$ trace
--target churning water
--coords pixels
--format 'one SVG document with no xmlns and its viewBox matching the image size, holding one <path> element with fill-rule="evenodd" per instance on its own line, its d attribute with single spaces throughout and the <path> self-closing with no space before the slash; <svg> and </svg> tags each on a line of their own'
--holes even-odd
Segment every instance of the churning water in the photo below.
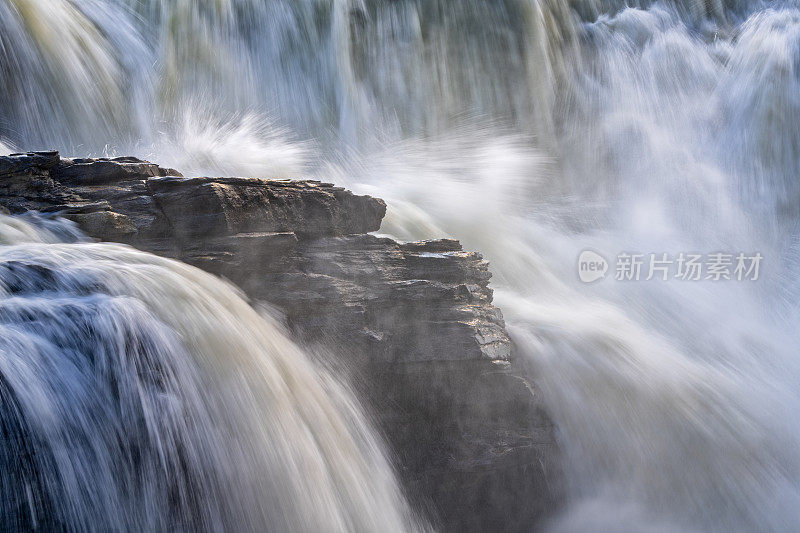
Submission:
<svg viewBox="0 0 800 533">
<path fill-rule="evenodd" d="M 633 8 L 615 0 L 1 0 L 0 5 L 0 136 L 7 145 L 25 149 L 58 148 L 76 155 L 111 153 L 139 155 L 185 171 L 275 175 L 310 173 L 386 199 L 390 209 L 382 231 L 403 239 L 452 235 L 491 259 L 497 299 L 521 352 L 533 362 L 567 455 L 569 506 L 550 526 L 557 531 L 793 531 L 800 522 L 800 360 L 798 352 L 798 225 L 800 187 L 800 3 L 741 0 L 638 2 Z M 148 291 L 111 270 L 94 273 L 102 290 L 79 287 L 71 276 L 77 258 L 54 270 L 51 254 L 72 258 L 101 253 L 109 262 L 146 261 L 132 250 L 81 245 L 27 245 L 5 252 L 42 266 L 26 276 L 59 285 L 54 302 L 22 301 L 43 308 L 53 334 L 68 335 L 69 327 L 57 319 L 63 285 L 93 302 L 72 312 L 109 344 L 135 326 L 144 339 L 177 342 L 159 323 L 178 331 L 190 326 L 183 315 L 164 317 L 163 303 L 120 307 L 117 299 Z M 601 281 L 587 286 L 577 279 L 576 258 L 587 247 L 612 260 L 618 253 L 759 252 L 765 257 L 758 281 Z M 191 385 L 175 398 L 154 393 L 172 384 L 142 385 L 129 417 L 107 418 L 114 431 L 176 431 L 147 425 L 147 408 L 203 408 L 189 434 L 235 399 L 218 384 L 195 405 Z M 244 449 L 214 459 L 215 470 L 196 472 L 168 446 L 159 457 L 135 459 L 150 468 L 180 467 L 183 477 L 215 476 L 205 490 L 221 490 L 242 457 L 273 468 L 275 464 Z M 202 346 L 175 346 L 194 355 L 157 358 L 176 382 L 202 383 L 211 371 L 225 375 L 231 370 L 204 357 Z M 359 494 L 337 507 L 319 491 L 310 520 L 356 520 L 346 511 Z M 251 525 L 284 499 L 266 490 L 268 503 L 237 499 Z M 112 490 L 59 511 L 84 519 L 117 494 Z M 100 306 L 143 316 L 96 328 L 90 309 Z M 35 379 L 64 380 L 59 395 L 78 394 L 65 361 Z M 341 451 L 365 445 L 351 432 L 342 434 L 343 448 L 321 450 L 347 462 L 357 455 Z M 216 454 L 212 435 L 187 441 L 185 454 Z M 179 281 L 203 291 L 221 286 L 193 271 Z M 171 487 L 140 488 L 142 501 L 156 503 Z M 192 495 L 179 493 L 170 497 L 191 521 Z M 119 361 L 97 361 L 111 372 L 142 372 Z M 284 415 L 259 425 L 280 450 L 283 435 L 266 429 Z M 221 498 L 215 518 L 239 511 Z M 77 432 L 55 424 L 41 438 Z M 257 393 L 242 416 L 247 417 L 265 389 L 249 384 Z M 174 275 L 179 266 L 147 257 Z M 105 434 L 96 446 L 111 446 L 116 440 Z M 236 320 L 220 319 L 224 336 Z M 393 500 L 390 481 L 385 480 L 386 502 Z M 246 306 L 236 310 L 259 321 Z"/>
</svg>

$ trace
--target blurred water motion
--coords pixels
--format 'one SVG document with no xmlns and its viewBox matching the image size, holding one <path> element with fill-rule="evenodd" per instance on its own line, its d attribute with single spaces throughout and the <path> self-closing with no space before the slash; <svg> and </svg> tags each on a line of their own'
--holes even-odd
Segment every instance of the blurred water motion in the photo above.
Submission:
<svg viewBox="0 0 800 533">
<path fill-rule="evenodd" d="M 542 0 L 352 0 L 224 0 L 220 1 L 4 0 L 0 2 L 0 64 L 4 90 L 0 105 L 0 136 L 8 149 L 58 148 L 77 155 L 111 153 L 139 155 L 190 172 L 260 175 L 309 174 L 387 199 L 389 214 L 381 230 L 401 239 L 454 236 L 491 259 L 497 298 L 521 351 L 532 360 L 567 453 L 571 504 L 551 527 L 560 531 L 793 531 L 800 522 L 800 427 L 794 415 L 800 405 L 797 323 L 797 229 L 800 188 L 800 8 L 796 2 L 718 1 L 641 2 Z M 659 282 L 581 284 L 573 266 L 585 248 L 600 252 L 759 251 L 765 258 L 761 279 L 749 284 Z M 290 499 L 288 516 L 306 516 L 311 529 L 329 519 L 341 529 L 409 526 L 389 477 L 358 488 L 339 507 L 327 501 Z M 338 460 L 324 468 L 334 479 L 339 466 L 363 473 L 382 461 L 378 452 L 345 454 L 372 441 L 341 394 L 337 415 L 315 431 L 333 431 L 341 423 L 345 434 L 315 443 Z M 59 245 L 70 269 L 98 253 L 113 262 L 151 262 L 179 288 L 200 274 L 123 249 Z M 229 339 L 235 321 L 187 308 L 168 320 L 160 303 L 133 322 L 150 337 L 162 335 L 158 320 L 180 329 L 208 319 Z M 172 365 L 183 400 L 200 391 L 207 372 L 230 373 L 202 344 L 195 345 L 198 367 L 191 376 L 174 357 L 158 357 L 159 365 Z M 226 492 L 226 475 L 252 472 L 233 457 L 219 458 L 210 436 L 194 439 L 189 427 L 186 439 L 219 470 L 184 471 L 186 477 L 218 476 L 208 489 Z M 245 525 L 257 526 L 270 504 L 285 510 L 280 493 L 265 491 L 268 503 L 211 498 L 220 508 L 195 517 L 206 521 L 242 511 Z M 217 383 L 197 406 L 201 418 L 243 401 L 243 417 L 251 417 L 262 394 L 278 394 L 248 383 L 256 396 L 245 402 Z M 193 298 L 208 298 L 207 289 L 226 293 L 222 311 L 251 317 L 245 326 L 272 343 L 289 343 L 213 281 L 205 278 Z M 162 286 L 150 278 L 138 286 L 102 269 L 95 275 L 115 280 L 96 304 Z M 70 516 L 113 520 L 98 509 L 118 495 L 106 491 L 87 508 L 70 503 Z M 3 252 L 53 262 L 45 245 L 20 245 Z M 236 365 L 278 365 L 283 350 L 236 359 Z M 156 511 L 168 487 L 142 487 L 142 499 Z M 269 431 L 271 419 L 254 426 L 281 450 L 289 434 Z M 286 466 L 243 449 L 233 451 L 270 468 Z M 175 467 L 176 458 L 167 447 L 151 467 Z M 67 363 L 50 362 L 56 372 L 37 376 L 52 387 Z M 192 494 L 171 495 L 191 519 Z M 309 396 L 317 394 L 320 378 L 305 368 Z M 312 480 L 278 477 L 299 492 Z M 321 408 L 303 404 L 303 416 L 316 423 Z M 382 495 L 382 503 L 365 505 L 363 492 Z M 276 421 L 293 431 L 283 412 L 270 410 Z M 55 426 L 43 438 L 80 429 Z M 53 318 L 51 335 L 67 327 Z"/>
</svg>

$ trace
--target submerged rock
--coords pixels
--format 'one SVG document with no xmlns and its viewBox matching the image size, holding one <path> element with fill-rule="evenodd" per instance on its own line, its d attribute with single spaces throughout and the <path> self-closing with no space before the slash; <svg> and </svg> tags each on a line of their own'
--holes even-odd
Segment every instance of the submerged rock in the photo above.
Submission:
<svg viewBox="0 0 800 533">
<path fill-rule="evenodd" d="M 431 514 L 442 530 L 527 530 L 556 506 L 560 493 L 557 450 L 553 429 L 530 377 L 518 368 L 500 310 L 493 306 L 488 264 L 479 253 L 464 251 L 458 241 L 448 239 L 407 243 L 368 234 L 379 229 L 387 207 L 381 199 L 357 195 L 328 183 L 254 178 L 184 178 L 176 171 L 134 158 L 61 159 L 56 151 L 0 156 L 0 209 L 16 213 L 32 210 L 59 214 L 76 222 L 87 234 L 101 240 L 123 242 L 153 253 L 176 258 L 234 281 L 254 300 L 269 303 L 282 312 L 286 323 L 304 342 L 318 345 L 335 356 L 335 363 L 348 371 L 391 446 L 409 497 Z"/>
</svg>

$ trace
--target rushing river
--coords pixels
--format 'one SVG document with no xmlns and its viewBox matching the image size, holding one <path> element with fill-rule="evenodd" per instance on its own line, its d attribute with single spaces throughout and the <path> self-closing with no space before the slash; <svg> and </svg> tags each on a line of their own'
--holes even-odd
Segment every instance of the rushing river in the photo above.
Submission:
<svg viewBox="0 0 800 533">
<path fill-rule="evenodd" d="M 640 2 L 633 8 L 608 0 L 0 0 L 0 140 L 8 150 L 56 148 L 70 155 L 135 154 L 190 173 L 299 176 L 313 175 L 386 199 L 390 209 L 381 231 L 403 239 L 452 236 L 491 259 L 497 301 L 522 354 L 533 363 L 567 457 L 568 505 L 550 526 L 556 531 L 796 531 L 800 522 L 800 363 L 798 337 L 800 174 L 800 3 L 747 0 Z M 181 476 L 212 476 L 205 489 L 223 493 L 241 458 L 267 468 L 286 467 L 278 458 L 252 457 L 248 447 L 217 456 L 214 441 L 227 435 L 194 435 L 206 419 L 241 401 L 215 384 L 212 402 L 202 384 L 210 373 L 230 373 L 210 358 L 208 328 L 195 346 L 172 348 L 169 331 L 194 326 L 191 319 L 159 304 L 147 310 L 119 304 L 126 296 L 143 298 L 166 282 L 194 305 L 188 316 L 200 321 L 211 291 L 226 302 L 225 317 L 209 316 L 207 326 L 226 333 L 239 311 L 249 317 L 248 330 L 289 343 L 219 283 L 178 265 L 122 249 L 73 244 L 14 244 L 1 255 L 30 258 L 48 272 L 53 300 L 26 299 L 0 311 L 18 321 L 39 309 L 51 335 L 69 335 L 63 312 L 87 321 L 102 308 L 110 313 L 93 333 L 106 343 L 119 342 L 133 325 L 150 342 L 175 382 L 189 382 L 173 399 L 142 382 L 129 418 L 115 421 L 169 444 L 176 427 L 148 427 L 146 413 L 163 403 L 197 410 L 184 453 L 211 454 L 216 470 L 195 472 L 180 458 Z M 353 514 L 363 492 L 346 492 L 339 503 L 325 500 L 341 464 L 357 446 L 374 449 L 352 472 L 366 472 L 383 458 L 342 391 L 335 412 L 318 431 L 349 430 L 334 441 L 311 439 L 331 475 L 298 510 L 276 494 L 252 508 L 246 496 L 232 502 L 206 495 L 220 506 L 197 519 L 221 519 L 242 511 L 244 523 L 255 527 L 272 506 L 284 517 L 307 516 L 309 529 L 326 522 L 341 528 L 413 527 L 389 475 L 360 490 L 381 495 L 386 512 Z M 645 263 L 640 280 L 615 280 L 622 255 L 669 256 L 673 270 L 682 254 L 762 256 L 757 279 L 697 280 L 649 278 Z M 42 365 L 54 365 L 40 386 L 53 421 L 70 399 L 44 392 L 64 386 L 59 395 L 86 394 L 71 383 L 72 363 L 47 359 L 46 338 L 31 339 L 17 327 L 18 342 L 42 343 Z M 266 439 L 289 457 L 297 453 L 283 441 L 299 431 L 278 411 L 236 440 Z M 303 372 L 312 398 L 327 382 L 307 368 L 281 370 L 284 349 L 237 359 L 237 365 L 257 365 L 262 375 Z M 62 503 L 69 519 L 92 519 L 119 499 L 112 484 L 100 497 Z M 579 253 L 589 248 L 609 261 L 607 278 L 583 284 L 577 273 Z M 241 416 L 219 431 L 235 432 L 273 389 L 258 382 Z M 167 446 L 159 457 L 142 458 L 147 468 L 177 467 L 175 451 Z M 140 487 L 142 504 L 155 507 L 169 487 Z M 306 425 L 320 419 L 317 407 L 293 405 Z M 87 433 L 55 425 L 40 435 L 44 439 Z M 137 263 L 153 264 L 150 275 L 122 276 Z M 171 495 L 191 519 L 192 495 Z M 137 517 L 143 527 L 160 525 L 159 513 Z M 196 364 L 187 369 L 176 351 L 189 349 Z M 109 372 L 138 372 L 119 361 L 109 362 Z M 96 256 L 125 269 L 93 267 Z M 86 295 L 88 282 L 104 288 Z M 96 446 L 115 445 L 106 434 Z M 69 488 L 54 487 L 54 499 Z M 284 434 L 268 430 L 284 423 Z"/>
</svg>

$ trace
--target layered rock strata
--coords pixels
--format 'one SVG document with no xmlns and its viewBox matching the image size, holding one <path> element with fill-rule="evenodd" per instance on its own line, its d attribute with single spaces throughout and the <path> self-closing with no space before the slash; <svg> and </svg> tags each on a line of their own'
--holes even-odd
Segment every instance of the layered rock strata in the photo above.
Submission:
<svg viewBox="0 0 800 533">
<path fill-rule="evenodd" d="M 108 159 L 66 159 L 54 151 L 0 156 L 0 206 L 13 214 L 31 211 L 56 214 L 75 221 L 85 233 L 100 240 L 122 242 L 161 255 L 176 258 L 232 280 L 253 300 L 267 303 L 280 311 L 288 327 L 307 344 L 320 346 L 348 371 L 394 452 L 397 468 L 411 498 L 429 514 L 441 530 L 527 530 L 556 506 L 560 490 L 554 434 L 531 379 L 518 369 L 500 311 L 493 306 L 488 265 L 479 253 L 464 251 L 455 239 L 402 243 L 369 233 L 378 230 L 387 207 L 381 199 L 357 195 L 334 185 L 317 181 L 249 178 L 184 178 L 177 171 L 131 157 Z"/>
</svg>

